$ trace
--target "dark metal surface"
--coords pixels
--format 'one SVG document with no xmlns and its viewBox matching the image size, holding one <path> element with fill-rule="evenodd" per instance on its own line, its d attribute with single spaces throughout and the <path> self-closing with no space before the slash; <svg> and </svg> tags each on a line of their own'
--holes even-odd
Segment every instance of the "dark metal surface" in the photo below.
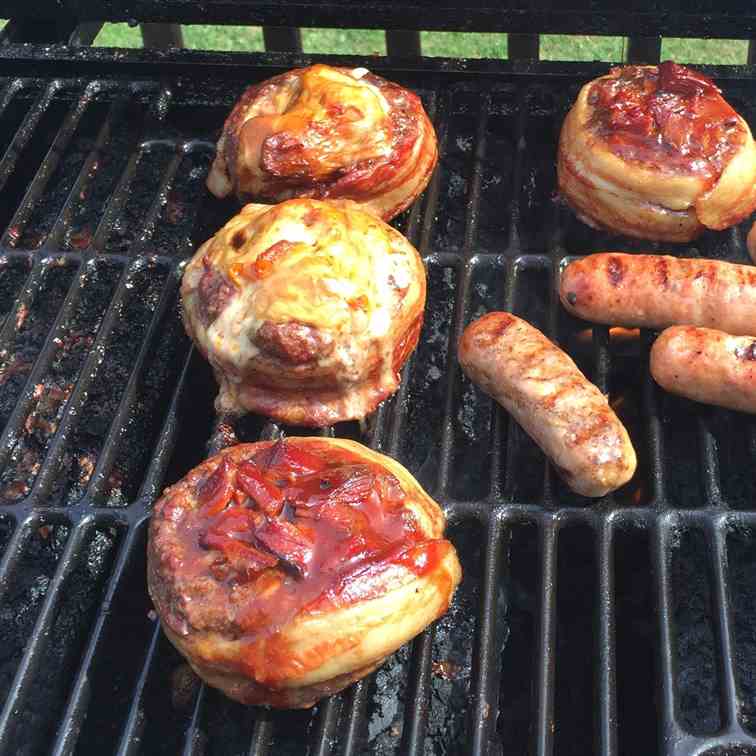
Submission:
<svg viewBox="0 0 756 756">
<path fill-rule="evenodd" d="M 538 60 L 539 57 L 540 39 L 539 35 L 519 34 L 510 33 L 508 36 L 508 58 L 515 60 Z"/>
<path fill-rule="evenodd" d="M 33 18 L 56 17 L 62 13 L 84 20 L 141 21 L 192 23 L 244 23 L 286 26 L 321 26 L 393 29 L 492 31 L 527 33 L 600 34 L 656 36 L 674 31 L 676 36 L 747 38 L 756 36 L 756 7 L 745 0 L 692 0 L 674 3 L 645 0 L 618 3 L 607 0 L 527 0 L 467 0 L 313 0 L 281 3 L 275 0 L 168 0 L 37 0 L 33 3 L 16 0 L 3 0 L 7 15 Z"/>
<path fill-rule="evenodd" d="M 267 26 L 263 28 L 264 43 L 266 51 L 291 52 L 301 52 L 302 48 L 301 31 L 297 28 L 273 26 L 274 27 Z"/>
<path fill-rule="evenodd" d="M 144 47 L 149 48 L 180 48 L 184 46 L 182 30 L 180 24 L 168 24 L 142 23 L 140 26 Z"/>
<path fill-rule="evenodd" d="M 661 48 L 661 37 L 640 37 L 634 36 L 627 39 L 627 51 L 626 58 L 629 63 L 651 64 L 660 62 Z"/>
<path fill-rule="evenodd" d="M 419 31 L 394 30 L 392 31 L 387 31 L 385 36 L 386 40 L 386 51 L 388 56 L 407 57 L 415 57 L 421 55 L 421 39 Z"/>
<path fill-rule="evenodd" d="M 0 48 L 0 415 L 0 701 L 0 753 L 5 754 L 441 754 L 736 754 L 756 749 L 756 651 L 752 630 L 756 607 L 755 420 L 691 403 L 660 392 L 647 373 L 649 333 L 635 349 L 612 342 L 605 327 L 591 329 L 559 309 L 555 286 L 560 266 L 572 256 L 604 249 L 661 249 L 588 229 L 555 199 L 554 155 L 561 121 L 581 83 L 607 68 L 595 65 L 418 62 L 397 68 L 380 59 L 368 64 L 421 93 L 438 129 L 442 159 L 427 192 L 396 224 L 417 246 L 428 266 L 429 302 L 421 343 L 405 370 L 401 390 L 361 427 L 350 422 L 322 432 L 359 439 L 401 460 L 443 505 L 466 575 L 448 614 L 364 681 L 307 712 L 271 712 L 241 707 L 200 685 L 160 632 L 144 587 L 146 522 L 157 493 L 235 435 L 242 441 L 296 432 L 249 416 L 230 429 L 212 416 L 215 387 L 208 366 L 191 350 L 178 319 L 177 290 L 183 262 L 235 209 L 208 196 L 203 184 L 219 128 L 236 97 L 251 81 L 308 61 L 303 57 L 24 48 L 11 44 Z M 456 342 L 467 321 L 494 307 L 514 309 L 559 342 L 617 405 L 639 452 L 639 474 L 625 489 L 594 504 L 565 490 L 528 437 L 463 377 L 456 363 Z M 671 248 L 674 253 L 746 261 L 745 226 Z M 749 69 L 712 71 L 735 107 L 756 126 L 756 74 Z"/>
</svg>

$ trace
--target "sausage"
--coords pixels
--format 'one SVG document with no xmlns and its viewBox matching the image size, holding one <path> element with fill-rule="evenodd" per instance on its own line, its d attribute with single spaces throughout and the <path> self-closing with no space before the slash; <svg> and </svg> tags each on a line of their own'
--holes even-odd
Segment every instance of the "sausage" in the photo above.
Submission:
<svg viewBox="0 0 756 756">
<path fill-rule="evenodd" d="M 655 381 L 667 391 L 684 396 L 695 401 L 750 413 L 756 413 L 756 338 L 745 336 L 733 336 L 718 330 L 688 326 L 677 326 L 666 329 L 655 341 L 650 352 L 650 370 Z"/>
<path fill-rule="evenodd" d="M 632 477 L 636 468 L 636 455 L 626 430 L 598 388 L 587 380 L 570 357 L 526 321 L 506 312 L 492 312 L 471 323 L 464 332 L 459 344 L 458 357 L 465 374 L 507 410 L 548 456 L 567 485 L 579 494 L 592 497 L 602 496 L 620 487 Z"/>
<path fill-rule="evenodd" d="M 685 259 L 666 256 L 613 253 L 601 253 L 584 257 L 569 264 L 562 273 L 560 285 L 560 298 L 566 309 L 584 319 L 605 324 L 660 329 L 679 324 L 717 328 L 736 335 L 756 335 L 756 267 L 703 259 Z"/>
</svg>

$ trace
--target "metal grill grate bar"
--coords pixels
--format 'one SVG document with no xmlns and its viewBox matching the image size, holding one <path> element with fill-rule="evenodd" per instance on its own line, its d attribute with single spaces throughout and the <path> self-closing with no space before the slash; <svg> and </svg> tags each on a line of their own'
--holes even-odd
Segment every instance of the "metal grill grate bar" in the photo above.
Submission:
<svg viewBox="0 0 756 756">
<path fill-rule="evenodd" d="M 471 689 L 471 753 L 488 753 L 496 723 L 498 680 L 499 664 L 497 658 L 498 651 L 495 642 L 497 636 L 496 625 L 500 620 L 491 608 L 496 606 L 496 597 L 503 570 L 501 552 L 502 548 L 500 522 L 491 516 L 488 524 L 482 582 L 481 605 L 478 621 L 478 635 L 474 655 L 473 681 Z"/>
<path fill-rule="evenodd" d="M 248 752 L 248 756 L 264 756 L 270 751 L 270 742 L 273 731 L 273 724 L 271 720 L 269 712 L 262 712 L 255 721 L 250 747 Z"/>
<path fill-rule="evenodd" d="M 42 162 L 41 166 L 25 194 L 11 220 L 10 225 L 3 236 L 1 243 L 5 246 L 14 246 L 15 240 L 20 238 L 24 230 L 37 202 L 47 186 L 76 131 L 87 109 L 91 105 L 96 88 L 90 87 L 83 92 L 75 106 L 70 109 Z"/>
<path fill-rule="evenodd" d="M 64 584 L 69 576 L 91 526 L 91 522 L 81 524 L 70 533 L 63 553 L 56 568 L 55 574 L 47 590 L 43 604 L 23 656 L 0 715 L 0 743 L 8 744 L 12 739 L 9 730 L 14 726 L 18 711 L 23 709 L 25 696 L 37 667 L 42 661 L 41 657 L 49 640 L 52 624 L 55 618 L 56 607 L 61 598 Z"/>
<path fill-rule="evenodd" d="M 598 742 L 599 752 L 608 756 L 614 756 L 617 752 L 616 677 L 614 619 L 615 615 L 613 557 L 613 522 L 605 522 L 599 525 L 598 538 L 598 611 L 596 620 L 598 645 L 598 680 L 599 692 L 598 699 L 600 708 Z"/>
<path fill-rule="evenodd" d="M 119 449 L 119 439 L 137 399 L 137 386 L 144 378 L 145 363 L 152 347 L 158 327 L 167 308 L 175 302 L 176 292 L 179 285 L 178 276 L 171 276 L 162 296 L 161 302 L 155 310 L 150 330 L 145 334 L 142 344 L 133 364 L 133 368 L 123 392 L 122 398 L 111 424 L 89 484 L 88 493 L 95 500 L 99 499 Z"/>
<path fill-rule="evenodd" d="M 203 754 L 205 745 L 201 725 L 207 694 L 207 685 L 201 684 L 198 688 L 194 702 L 190 719 L 185 732 L 183 749 L 181 750 L 182 756 L 193 756 L 196 754 Z"/>
<path fill-rule="evenodd" d="M 87 707 L 90 701 L 90 671 L 94 660 L 100 650 L 105 625 L 109 617 L 108 610 L 118 590 L 129 563 L 136 555 L 135 545 L 139 537 L 139 527 L 131 527 L 125 536 L 102 601 L 102 609 L 98 615 L 92 630 L 87 646 L 82 655 L 82 660 L 72 686 L 67 705 L 51 751 L 54 756 L 63 756 L 73 753 Z"/>
<path fill-rule="evenodd" d="M 450 309 L 428 311 L 450 315 L 437 333 L 441 378 L 432 384 L 439 400 L 425 439 L 429 460 L 417 459 L 404 435 L 415 430 L 428 358 L 417 353 L 405 368 L 401 391 L 358 433 L 353 423 L 321 432 L 356 437 L 399 458 L 438 487 L 454 538 L 469 523 L 487 530 L 481 550 L 479 613 L 471 623 L 472 669 L 458 687 L 464 690 L 468 729 L 441 731 L 433 713 L 442 685 L 434 668 L 449 629 L 441 623 L 390 663 L 406 687 L 397 716 L 404 732 L 386 748 L 406 752 L 463 748 L 476 753 L 495 753 L 506 743 L 501 717 L 502 651 L 513 616 L 501 611 L 502 584 L 509 580 L 504 534 L 532 523 L 538 589 L 533 599 L 534 676 L 537 683 L 530 706 L 535 752 L 546 755 L 559 747 L 564 695 L 564 662 L 554 645 L 572 637 L 560 631 L 567 579 L 556 585 L 557 558 L 572 568 L 568 527 L 592 534 L 596 646 L 589 664 L 596 681 L 595 751 L 611 756 L 632 747 L 634 718 L 625 709 L 633 672 L 616 654 L 634 640 L 614 619 L 628 612 L 627 579 L 616 554 L 627 554 L 629 532 L 650 533 L 652 563 L 640 578 L 655 594 L 659 613 L 650 643 L 658 644 L 661 723 L 659 749 L 674 741 L 675 753 L 690 755 L 721 745 L 747 747 L 755 741 L 738 720 L 743 693 L 737 690 L 730 581 L 725 542 L 732 528 L 756 528 L 756 510 L 731 479 L 733 467 L 753 458 L 755 446 L 733 451 L 722 443 L 727 414 L 712 410 L 696 411 L 691 424 L 701 448 L 700 497 L 688 499 L 676 490 L 674 412 L 646 371 L 651 334 L 643 335 L 636 400 L 641 407 L 642 478 L 633 489 L 592 504 L 573 496 L 554 478 L 539 452 L 525 448 L 529 469 L 519 467 L 528 438 L 491 404 L 477 407 L 491 458 L 481 490 L 464 488 L 464 460 L 457 454 L 461 376 L 454 360 L 456 339 L 483 300 L 475 294 L 475 283 L 496 279 L 496 304 L 537 319 L 540 327 L 570 350 L 577 325 L 561 312 L 555 293 L 559 267 L 572 255 L 625 243 L 585 229 L 549 200 L 543 184 L 554 179 L 541 155 L 543 133 L 551 145 L 572 84 L 598 68 L 492 67 L 476 76 L 425 65 L 396 74 L 423 85 L 437 124 L 447 175 L 436 174 L 423 200 L 399 221 L 402 230 L 419 245 L 431 279 L 447 268 L 448 280 L 433 296 L 447 296 Z M 230 100 L 250 76 L 250 62 L 204 58 L 208 80 L 171 80 L 170 71 L 197 71 L 195 58 L 162 52 L 172 69 L 142 62 L 119 68 L 140 81 L 127 89 L 117 77 L 94 86 L 87 80 L 8 80 L 3 97 L 10 103 L 21 85 L 28 119 L 8 132 L 14 151 L 37 145 L 54 159 L 41 164 L 20 207 L 9 205 L 7 215 L 34 233 L 33 198 L 43 201 L 59 183 L 50 179 L 72 145 L 73 121 L 87 96 L 108 88 L 104 123 L 91 131 L 93 148 L 77 165 L 43 248 L 47 254 L 68 243 L 76 191 L 89 187 L 91 163 L 107 146 L 130 102 L 148 102 L 149 112 L 130 126 L 128 151 L 114 169 L 96 235 L 89 247 L 61 258 L 71 267 L 80 266 L 46 317 L 47 337 L 38 344 L 3 438 L 6 448 L 24 420 L 28 393 L 51 363 L 50 339 L 63 327 L 91 285 L 84 274 L 96 251 L 117 249 L 118 224 L 127 219 L 128 254 L 103 254 L 119 271 L 115 298 L 103 316 L 93 349 L 106 349 L 122 314 L 114 311 L 128 300 L 123 286 L 165 234 L 162 227 L 168 194 L 186 190 L 185 173 L 200 163 L 183 162 L 194 149 L 206 150 Z M 19 569 L 31 533 L 44 521 L 70 523 L 69 539 L 83 539 L 106 521 L 128 530 L 120 541 L 98 614 L 81 630 L 83 654 L 73 670 L 63 721 L 53 723 L 54 753 L 72 753 L 91 733 L 83 723 L 114 717 L 114 737 L 122 754 L 152 750 L 161 729 L 149 710 L 174 662 L 156 627 L 144 621 L 145 643 L 132 652 L 136 665 L 121 676 L 133 695 L 128 713 L 106 714 L 89 685 L 94 674 L 102 691 L 102 659 L 113 653 L 113 627 L 107 609 L 132 583 L 144 543 L 145 518 L 166 474 L 172 483 L 201 455 L 200 431 L 224 444 L 224 430 L 210 428 L 211 399 L 202 361 L 191 351 L 179 353 L 181 364 L 166 380 L 164 418 L 156 418 L 145 444 L 154 446 L 152 463 L 138 470 L 130 506 L 106 512 L 98 508 L 107 477 L 126 447 L 121 440 L 139 400 L 134 390 L 149 370 L 162 323 L 172 321 L 179 260 L 186 250 L 181 246 L 173 253 L 149 258 L 167 278 L 121 383 L 124 393 L 108 415 L 87 495 L 69 507 L 49 506 L 44 498 L 57 464 L 80 425 L 68 413 L 83 407 L 82 394 L 99 387 L 98 358 L 83 360 L 80 379 L 31 496 L 6 506 L 15 526 L 2 532 L 1 585 Z M 709 543 L 714 640 L 721 670 L 723 733 L 697 737 L 684 732 L 673 707 L 681 692 L 674 640 L 679 636 L 679 588 L 666 560 L 678 531 L 698 527 Z M 379 699 L 375 676 L 320 705 L 317 717 L 265 713 L 243 731 L 242 747 L 254 754 L 289 752 L 294 729 L 310 740 L 310 753 L 358 753 L 373 747 Z M 174 715 L 180 746 L 192 753 L 218 735 L 213 691 L 198 693 L 192 709 Z M 583 364 L 599 387 L 616 395 L 623 358 L 605 327 L 595 327 Z M 41 296 L 51 259 L 4 249 L 9 259 L 30 261 L 25 286 L 0 331 L 0 345 L 11 346 L 19 333 L 14 319 Z M 64 547 L 73 560 L 56 562 L 50 590 L 33 615 L 37 628 L 49 628 L 76 560 L 74 540 Z M 29 699 L 48 640 L 35 640 L 16 670 L 13 696 L 20 707 Z M 742 228 L 712 241 L 705 236 L 695 253 L 745 260 Z M 172 104 L 217 110 L 218 124 L 184 133 L 182 118 L 169 110 Z M 19 200 L 17 171 L 30 169 L 10 153 L 4 165 Z M 131 195 L 142 193 L 148 217 L 135 223 Z M 184 413 L 197 400 L 208 418 L 196 422 Z M 501 191 L 490 189 L 492 165 L 506 185 Z M 211 225 L 199 204 L 197 227 L 204 234 Z M 50 129 L 50 105 L 66 119 Z M 275 438 L 283 429 L 268 423 L 261 436 Z M 288 66 L 294 59 L 265 57 L 270 66 Z M 738 86 L 752 88 L 751 77 L 738 70 Z M 737 419 L 748 440 L 756 437 L 752 425 Z M 188 419 L 193 439 L 186 443 L 181 430 Z M 520 600 L 515 592 L 505 595 L 510 608 Z M 208 82 L 223 70 L 223 87 Z M 261 77 L 274 69 L 260 66 L 253 75 Z M 70 104 L 60 92 L 77 92 Z M 542 212 L 544 230 L 534 229 Z"/>
<path fill-rule="evenodd" d="M 542 584 L 540 593 L 541 611 L 537 645 L 538 670 L 536 687 L 538 719 L 535 728 L 535 752 L 540 756 L 548 756 L 553 752 L 554 731 L 553 726 L 554 716 L 555 634 L 555 611 L 557 583 L 556 566 L 556 551 L 557 529 L 553 521 L 548 521 L 540 525 L 540 533 L 542 576 Z"/>
<path fill-rule="evenodd" d="M 652 532 L 652 556 L 656 573 L 658 575 L 657 590 L 659 633 L 661 638 L 660 649 L 661 680 L 663 707 L 662 714 L 663 720 L 663 731 L 667 736 L 674 733 L 679 740 L 681 733 L 675 717 L 675 695 L 673 682 L 676 676 L 674 666 L 675 662 L 672 650 L 672 633 L 671 629 L 672 615 L 672 602 L 667 551 L 669 519 L 655 523 Z"/>
<path fill-rule="evenodd" d="M 743 735 L 739 717 L 738 702 L 739 698 L 732 661 L 735 657 L 730 622 L 730 592 L 727 579 L 728 565 L 728 556 L 725 542 L 727 522 L 724 518 L 706 528 L 706 535 L 710 548 L 710 553 L 713 558 L 713 575 L 715 616 L 718 620 L 717 635 L 719 646 L 718 658 L 720 667 L 720 677 L 722 688 L 722 700 L 723 726 L 728 731 Z"/>
<path fill-rule="evenodd" d="M 160 623 L 156 620 L 136 684 L 133 692 L 132 701 L 122 732 L 117 751 L 117 756 L 131 756 L 139 752 L 141 745 L 140 739 L 144 726 L 144 694 L 150 673 L 154 664 L 162 631 L 160 627 Z"/>
<path fill-rule="evenodd" d="M 434 636 L 433 626 L 418 636 L 413 643 L 412 659 L 409 674 L 410 681 L 408 685 L 407 696 L 409 703 L 409 716 L 405 711 L 405 721 L 402 735 L 401 752 L 410 756 L 414 756 L 424 753 L 425 736 L 427 725 L 431 677 L 431 659 Z"/>
<path fill-rule="evenodd" d="M 345 718 L 345 723 L 342 750 L 342 756 L 354 756 L 360 752 L 363 738 L 362 733 L 366 711 L 370 678 L 364 678 L 340 695 L 346 699 L 342 714 Z"/>
<path fill-rule="evenodd" d="M 336 739 L 340 709 L 341 697 L 337 696 L 331 696 L 323 702 L 319 704 L 319 714 L 314 739 L 314 744 L 311 752 L 311 756 L 328 756 L 332 751 L 334 743 Z"/>
<path fill-rule="evenodd" d="M 465 314 L 468 309 L 471 268 L 470 260 L 474 253 L 476 239 L 477 221 L 481 193 L 482 169 L 486 146 L 485 138 L 487 126 L 487 119 L 490 106 L 490 96 L 482 98 L 478 118 L 478 128 L 475 137 L 475 147 L 472 153 L 473 163 L 466 201 L 463 259 L 467 262 L 457 269 L 458 278 L 455 307 L 448 351 L 450 367 L 447 371 L 447 385 L 445 391 L 445 405 L 441 445 L 442 449 L 437 489 L 440 496 L 447 496 L 451 471 L 453 448 L 453 417 L 455 410 L 455 385 L 458 380 L 459 369 L 456 365 L 457 346 L 465 326 Z"/>
</svg>

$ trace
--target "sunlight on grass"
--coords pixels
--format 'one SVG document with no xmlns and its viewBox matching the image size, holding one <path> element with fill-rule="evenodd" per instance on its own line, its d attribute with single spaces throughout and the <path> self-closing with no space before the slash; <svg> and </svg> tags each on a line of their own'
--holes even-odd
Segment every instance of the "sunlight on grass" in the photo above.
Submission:
<svg viewBox="0 0 756 756">
<path fill-rule="evenodd" d="M 423 55 L 431 57 L 491 58 L 505 58 L 507 54 L 507 35 L 502 33 L 469 33 L 447 32 L 421 32 L 421 45 Z"/>
<path fill-rule="evenodd" d="M 747 64 L 748 42 L 745 40 L 731 40 L 664 38 L 662 42 L 662 48 L 661 57 L 663 61 L 669 59 L 682 63 L 705 64 Z"/>
<path fill-rule="evenodd" d="M 540 57 L 544 60 L 604 61 L 622 62 L 626 51 L 626 39 L 621 37 L 574 35 L 544 35 L 540 36 Z M 486 58 L 507 58 L 507 34 L 498 33 L 421 32 L 422 54 L 433 57 Z M 302 29 L 303 51 L 313 54 L 337 53 L 366 56 L 386 54 L 385 32 L 378 30 L 340 29 Z M 739 40 L 703 40 L 667 38 L 662 41 L 662 59 L 671 59 L 682 63 L 743 64 L 747 62 L 748 41 Z M 195 49 L 254 52 L 264 50 L 261 27 L 240 26 L 184 25 L 183 30 L 186 47 Z M 140 29 L 121 24 L 105 24 L 94 45 L 134 48 L 142 45 Z M 0 29 L 5 22 L 0 21 Z"/>
<path fill-rule="evenodd" d="M 540 57 L 544 60 L 605 61 L 620 62 L 624 59 L 625 45 L 625 37 L 612 37 L 577 35 L 551 35 L 543 34 L 540 39 Z"/>
<path fill-rule="evenodd" d="M 184 41 L 187 48 L 194 49 L 251 52 L 263 51 L 264 47 L 262 31 L 261 27 L 241 26 L 184 25 L 183 30 Z"/>
<path fill-rule="evenodd" d="M 117 24 L 105 24 L 95 39 L 93 44 L 96 46 L 117 47 L 134 48 L 142 46 L 142 39 L 140 31 L 138 27 L 131 28 L 125 23 L 119 23 Z"/>
<path fill-rule="evenodd" d="M 308 53 L 325 54 L 331 53 L 340 54 L 369 55 L 386 55 L 385 36 L 384 31 L 376 30 L 334 29 L 301 29 L 303 50 Z"/>
</svg>

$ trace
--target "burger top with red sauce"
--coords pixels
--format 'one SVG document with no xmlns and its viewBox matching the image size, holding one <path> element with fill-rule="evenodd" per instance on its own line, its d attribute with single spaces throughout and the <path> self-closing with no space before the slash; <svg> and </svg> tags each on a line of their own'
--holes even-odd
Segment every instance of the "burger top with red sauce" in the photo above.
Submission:
<svg viewBox="0 0 756 756">
<path fill-rule="evenodd" d="M 703 74 L 669 60 L 657 66 L 629 66 L 613 68 L 608 76 L 598 79 L 591 88 L 587 101 L 593 108 L 591 125 L 613 153 L 622 158 L 655 165 L 661 170 L 698 175 L 708 178 L 712 184 L 719 178 L 728 160 L 746 138 L 746 129 L 734 109 L 724 100 L 718 87 Z"/>
<path fill-rule="evenodd" d="M 155 545 L 176 567 L 171 595 L 165 597 L 172 610 L 161 615 L 175 633 L 184 633 L 189 624 L 196 629 L 222 629 L 251 638 L 273 634 L 299 612 L 346 606 L 385 592 L 400 566 L 418 576 L 430 575 L 453 546 L 441 538 L 444 516 L 423 505 L 390 470 L 346 448 L 333 448 L 333 442 L 313 438 L 235 446 L 208 461 L 167 492 L 157 512 L 161 521 L 169 521 L 176 527 L 162 528 L 162 537 L 171 539 Z"/>
</svg>

